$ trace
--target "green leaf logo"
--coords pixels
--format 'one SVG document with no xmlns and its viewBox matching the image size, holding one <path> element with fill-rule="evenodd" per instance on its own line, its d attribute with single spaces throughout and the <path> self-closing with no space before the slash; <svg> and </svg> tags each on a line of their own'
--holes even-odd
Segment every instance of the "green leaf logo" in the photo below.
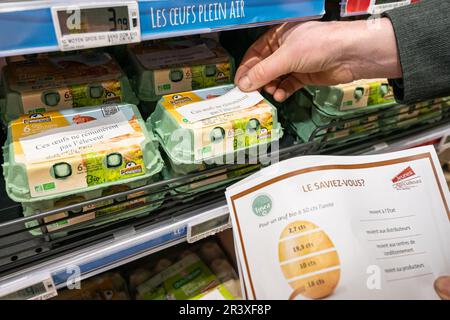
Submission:
<svg viewBox="0 0 450 320">
<path fill-rule="evenodd" d="M 252 207 L 253 213 L 258 216 L 262 217 L 268 215 L 271 211 L 273 206 L 272 201 L 272 199 L 267 195 L 263 194 L 258 196 L 253 200 Z"/>
</svg>

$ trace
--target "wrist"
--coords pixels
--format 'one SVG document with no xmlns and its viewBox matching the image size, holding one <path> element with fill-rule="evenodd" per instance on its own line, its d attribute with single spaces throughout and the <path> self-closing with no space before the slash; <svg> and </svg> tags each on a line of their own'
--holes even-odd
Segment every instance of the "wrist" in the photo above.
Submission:
<svg viewBox="0 0 450 320">
<path fill-rule="evenodd" d="M 342 39 L 341 51 L 342 50 L 342 63 L 347 65 L 350 68 L 355 80 L 360 79 L 383 78 L 401 78 L 402 73 L 395 34 L 391 23 L 388 18 L 378 18 L 365 21 L 343 22 L 338 36 Z"/>
</svg>

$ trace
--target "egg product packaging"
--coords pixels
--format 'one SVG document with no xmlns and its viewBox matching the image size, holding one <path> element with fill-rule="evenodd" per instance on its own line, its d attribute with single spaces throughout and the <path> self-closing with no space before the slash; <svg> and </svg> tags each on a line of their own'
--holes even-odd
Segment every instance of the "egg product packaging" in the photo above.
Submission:
<svg viewBox="0 0 450 320">
<path fill-rule="evenodd" d="M 31 59 L 16 59 L 3 68 L 2 72 L 4 97 L 1 110 L 3 121 L 7 122 L 17 118 L 22 114 L 33 114 L 72 108 L 122 102 L 126 102 L 134 104 L 138 102 L 127 77 L 113 57 L 107 53 L 95 51 L 90 51 L 71 54 L 47 55 Z"/>
<path fill-rule="evenodd" d="M 190 172 L 202 170 L 207 165 L 222 164 L 231 162 L 235 164 L 238 155 L 252 152 L 262 152 L 268 148 L 270 144 L 278 141 L 282 135 L 282 129 L 278 119 L 276 108 L 257 92 L 245 93 L 231 85 L 174 94 L 164 96 L 158 103 L 156 110 L 147 121 L 152 128 L 169 160 L 172 169 L 178 174 L 185 174 Z"/>
<path fill-rule="evenodd" d="M 24 216 L 29 216 L 56 208 L 60 208 L 143 186 L 152 183 L 163 168 L 163 164 L 152 132 L 148 131 L 136 107 L 132 105 L 121 104 L 63 110 L 22 116 L 8 125 L 8 139 L 3 149 L 4 160 L 3 171 L 9 197 L 15 201 L 22 203 Z M 161 203 L 164 193 L 147 194 L 140 192 L 135 192 L 121 198 L 104 200 L 44 218 L 48 232 L 57 231 L 63 228 L 91 220 L 95 226 L 99 217 L 110 216 L 112 220 L 145 213 L 157 208 Z M 41 228 L 32 229 L 31 234 L 41 234 Z M 36 221 L 27 222 L 27 227 L 33 227 L 37 225 Z"/>
<path fill-rule="evenodd" d="M 240 267 L 243 295 L 251 299 L 311 300 L 324 299 L 439 299 L 433 285 L 436 278 L 450 274 L 450 195 L 445 178 L 433 145 L 394 153 L 368 156 L 307 156 L 286 160 L 265 168 L 258 173 L 227 189 L 226 195 L 232 221 L 236 250 Z M 220 276 L 226 276 L 226 262 L 215 259 L 210 267 Z"/>
<path fill-rule="evenodd" d="M 139 99 L 143 102 L 156 102 L 164 95 L 233 83 L 234 74 L 234 60 L 214 39 L 194 37 L 190 38 L 169 39 L 143 43 L 128 46 L 128 57 L 126 62 L 129 67 L 133 82 Z"/>
<path fill-rule="evenodd" d="M 219 280 L 204 262 L 195 254 L 191 254 L 186 256 L 139 286 L 137 288 L 137 297 L 141 300 L 179 300 L 208 298 L 208 294 L 212 294 L 211 298 L 226 300 L 233 300 L 234 298 L 224 285 Z"/>
<path fill-rule="evenodd" d="M 387 79 L 371 79 L 369 80 L 359 80 L 346 84 L 342 84 L 334 86 L 309 86 L 305 89 L 312 94 L 314 103 L 326 111 L 346 111 L 359 109 L 379 105 L 390 104 L 395 103 L 393 91 L 392 87 L 389 84 Z"/>
<path fill-rule="evenodd" d="M 24 115 L 10 123 L 8 129 L 8 139 L 4 148 L 4 163 L 3 168 L 8 194 L 13 200 L 20 202 L 31 202 L 35 200 L 48 200 L 90 191 L 100 192 L 114 185 L 133 182 L 153 176 L 162 169 L 163 164 L 152 134 L 147 130 L 135 105 L 107 105 L 100 107 L 90 107 Z"/>
</svg>

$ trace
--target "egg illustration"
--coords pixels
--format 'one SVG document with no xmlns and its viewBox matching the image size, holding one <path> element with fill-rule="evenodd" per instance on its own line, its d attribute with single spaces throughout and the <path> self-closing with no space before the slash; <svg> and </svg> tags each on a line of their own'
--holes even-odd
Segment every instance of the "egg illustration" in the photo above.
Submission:
<svg viewBox="0 0 450 320">
<path fill-rule="evenodd" d="M 340 278 L 340 262 L 337 250 L 330 238 L 323 230 L 313 223 L 306 221 L 295 221 L 285 227 L 280 236 L 278 247 L 279 261 L 282 272 L 288 283 L 294 290 L 289 299 L 294 299 L 299 295 L 311 299 L 321 299 L 331 295 L 337 286 Z"/>
</svg>

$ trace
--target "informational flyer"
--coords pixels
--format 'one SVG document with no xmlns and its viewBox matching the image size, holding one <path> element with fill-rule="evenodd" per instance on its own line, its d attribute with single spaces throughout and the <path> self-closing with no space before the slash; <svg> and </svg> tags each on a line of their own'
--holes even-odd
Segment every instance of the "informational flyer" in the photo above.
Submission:
<svg viewBox="0 0 450 320">
<path fill-rule="evenodd" d="M 444 275 L 450 275 L 450 232 L 449 191 L 433 147 L 424 147 L 384 155 L 343 157 L 329 156 L 310 156 L 291 159 L 271 166 L 229 188 L 226 193 L 232 221 L 244 294 L 250 299 L 290 299 L 294 300 L 325 299 L 438 299 L 433 286 L 435 279 Z"/>
</svg>

